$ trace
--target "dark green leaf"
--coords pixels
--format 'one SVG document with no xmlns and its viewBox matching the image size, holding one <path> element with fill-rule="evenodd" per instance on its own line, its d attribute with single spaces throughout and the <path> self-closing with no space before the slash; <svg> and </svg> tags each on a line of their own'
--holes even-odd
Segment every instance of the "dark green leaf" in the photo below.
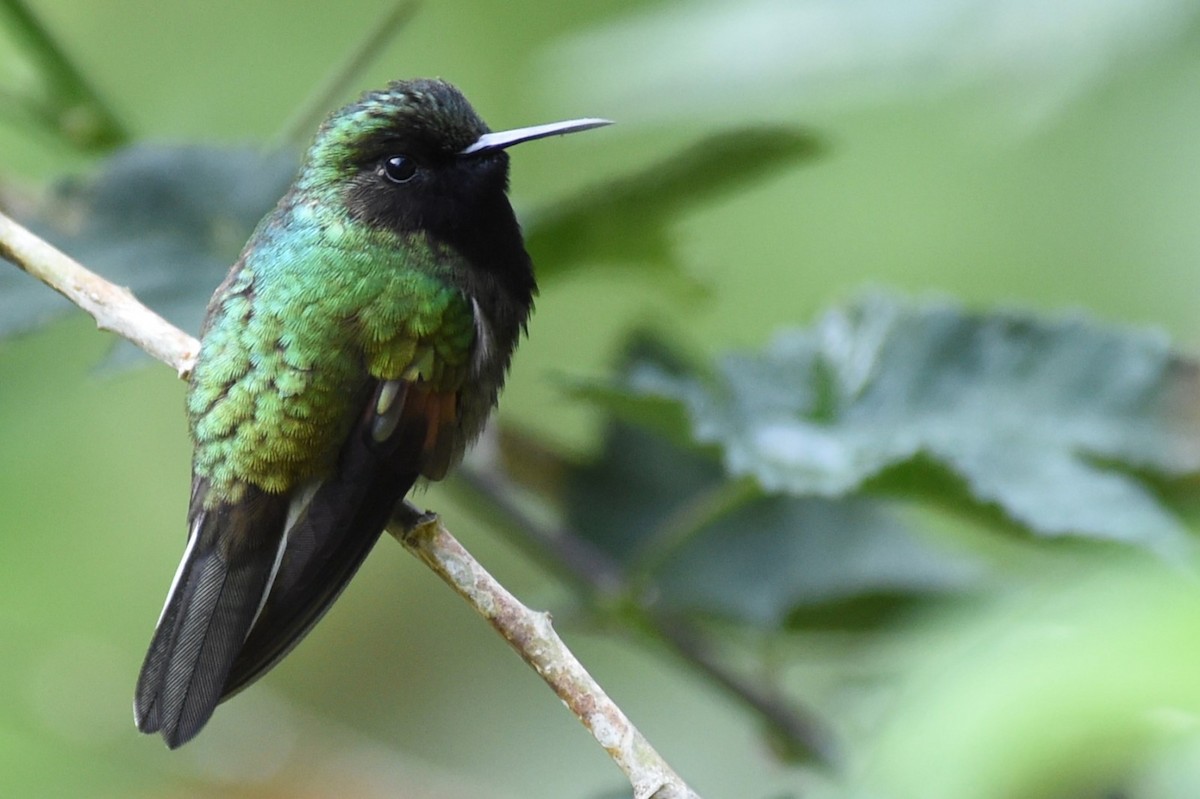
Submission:
<svg viewBox="0 0 1200 799">
<path fill-rule="evenodd" d="M 966 587 L 980 575 L 982 568 L 919 537 L 901 521 L 892 503 L 860 497 L 836 499 L 765 496 L 753 492 L 736 494 L 738 500 L 712 506 L 708 500 L 729 485 L 718 462 L 693 449 L 685 449 L 639 427 L 613 421 L 608 430 L 603 450 L 596 460 L 577 469 L 570 479 L 567 510 L 570 527 L 622 564 L 629 573 L 654 584 L 660 609 L 706 612 L 777 629 L 800 613 L 855 599 L 876 598 L 876 615 L 907 599 Z"/>
<path fill-rule="evenodd" d="M 719 447 L 728 473 L 754 477 L 766 492 L 834 498 L 848 496 L 876 476 L 927 457 L 961 479 L 977 502 L 1000 507 L 1009 518 L 1039 535 L 1073 534 L 1129 542 L 1176 554 L 1186 543 L 1184 524 L 1165 506 L 1140 472 L 1181 475 L 1200 471 L 1200 429 L 1193 414 L 1183 413 L 1196 396 L 1196 366 L 1173 353 L 1164 337 L 1075 318 L 1047 320 L 1016 313 L 971 314 L 946 303 L 911 307 L 874 295 L 844 309 L 831 312 L 810 329 L 782 333 L 763 352 L 725 357 L 712 379 L 686 378 L 644 364 L 626 380 L 625 412 L 640 398 L 658 403 L 671 398 L 687 407 L 696 441 Z M 649 419 L 638 409 L 632 418 Z"/>
<path fill-rule="evenodd" d="M 209 297 L 236 258 L 255 225 L 285 191 L 297 164 L 293 154 L 268 154 L 248 148 L 226 149 L 193 146 L 173 147 L 139 145 L 119 151 L 94 178 L 60 185 L 40 216 L 30 222 L 37 232 L 87 266 L 115 283 L 131 288 L 139 299 L 185 330 L 197 331 Z M 0 269 L 0 337 L 31 329 L 73 308 L 58 295 L 15 269 Z"/>
<path fill-rule="evenodd" d="M 789 619 L 854 627 L 884 616 L 904 599 L 966 589 L 984 578 L 983 567 L 964 556 L 940 550 L 902 522 L 893 504 L 856 495 L 842 499 L 802 498 L 775 495 L 750 504 L 706 527 L 688 548 L 681 550 L 665 569 L 660 581 L 664 604 L 727 614 L 767 627 L 780 627 Z M 817 614 L 831 607 L 837 608 L 837 614 Z M 857 618 L 850 619 L 851 601 Z"/>
<path fill-rule="evenodd" d="M 747 128 L 715 134 L 670 157 L 639 172 L 587 190 L 532 216 L 526 225 L 528 245 L 543 278 L 552 278 L 589 262 L 675 267 L 670 226 L 684 213 L 819 154 L 819 143 L 812 134 L 794 129 Z"/>
<path fill-rule="evenodd" d="M 576 469 L 569 478 L 566 504 L 570 526 L 618 562 L 629 567 L 635 565 L 640 550 L 657 529 L 664 525 L 672 514 L 693 497 L 718 488 L 726 479 L 718 462 L 677 447 L 642 429 L 615 421 L 606 432 L 603 451 L 597 459 Z"/>
</svg>

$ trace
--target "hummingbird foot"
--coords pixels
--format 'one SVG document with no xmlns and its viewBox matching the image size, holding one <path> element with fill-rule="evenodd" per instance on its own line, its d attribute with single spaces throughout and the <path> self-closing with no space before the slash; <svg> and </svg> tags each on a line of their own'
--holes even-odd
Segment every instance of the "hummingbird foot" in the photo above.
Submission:
<svg viewBox="0 0 1200 799">
<path fill-rule="evenodd" d="M 406 499 L 396 505 L 389 524 L 389 532 L 402 542 L 420 529 L 438 522 L 438 513 L 428 510 L 420 510 Z"/>
</svg>

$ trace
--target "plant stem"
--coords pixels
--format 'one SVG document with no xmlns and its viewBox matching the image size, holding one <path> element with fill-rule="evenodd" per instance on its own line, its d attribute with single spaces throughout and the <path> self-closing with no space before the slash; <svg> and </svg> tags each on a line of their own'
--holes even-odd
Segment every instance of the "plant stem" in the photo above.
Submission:
<svg viewBox="0 0 1200 799">
<path fill-rule="evenodd" d="M 31 108 L 54 108 L 55 113 L 41 115 L 51 120 L 56 131 L 82 148 L 103 150 L 118 146 L 128 141 L 131 136 L 117 116 L 22 0 L 0 0 L 0 8 L 10 19 L 10 28 L 29 51 L 46 83 L 49 96 L 47 103 L 26 102 Z"/>
<path fill-rule="evenodd" d="M 304 146 L 326 113 L 347 91 L 350 84 L 379 53 L 387 43 L 399 33 L 413 17 L 419 5 L 415 0 L 398 0 L 371 29 L 369 33 L 352 49 L 344 61 L 332 70 L 321 84 L 286 122 L 275 140 L 283 145 Z"/>
<path fill-rule="evenodd" d="M 815 757 L 824 764 L 834 764 L 839 761 L 834 735 L 817 716 L 798 712 L 791 707 L 791 702 L 767 683 L 753 680 L 735 672 L 729 665 L 716 656 L 706 638 L 690 623 L 684 619 L 663 614 L 651 613 L 651 620 L 658 631 L 682 658 L 686 662 L 707 676 L 730 695 L 754 709 L 763 720 L 771 734 L 785 747 L 789 757 L 810 758 Z"/>
<path fill-rule="evenodd" d="M 761 490 L 754 478 L 745 478 L 718 481 L 712 488 L 699 493 L 674 511 L 645 539 L 632 560 L 635 580 L 639 585 L 652 580 L 655 573 L 673 556 L 711 523 L 735 510 L 757 496 L 761 496 Z"/>
</svg>

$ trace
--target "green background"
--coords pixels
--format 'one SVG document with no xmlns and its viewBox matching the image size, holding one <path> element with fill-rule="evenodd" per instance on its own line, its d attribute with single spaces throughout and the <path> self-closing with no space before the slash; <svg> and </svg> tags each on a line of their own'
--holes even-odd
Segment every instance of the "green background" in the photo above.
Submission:
<svg viewBox="0 0 1200 799">
<path fill-rule="evenodd" d="M 950 294 L 978 307 L 1014 304 L 1054 313 L 1082 307 L 1104 319 L 1166 328 L 1186 349 L 1197 349 L 1200 287 L 1200 16 L 1184 2 L 1062 4 L 1058 21 L 1033 2 L 791 4 L 550 3 L 516 0 L 506 3 L 430 2 L 355 84 L 357 90 L 405 76 L 440 75 L 457 83 L 495 129 L 589 114 L 614 118 L 618 127 L 513 151 L 513 202 L 526 213 L 586 185 L 638 168 L 718 130 L 764 121 L 815 129 L 827 147 L 823 157 L 679 219 L 672 232 L 685 273 L 708 291 L 654 269 L 588 270 L 546 285 L 503 401 L 503 417 L 584 451 L 595 443 L 596 419 L 564 394 L 555 376 L 603 374 L 629 324 L 651 321 L 701 351 L 755 344 L 870 284 Z M 181 383 L 161 366 L 114 374 L 95 371 L 111 340 L 82 316 L 0 346 L 0 796 L 596 796 L 622 788 L 621 776 L 575 721 L 481 620 L 398 547 L 384 541 L 322 626 L 264 682 L 219 710 L 204 736 L 177 753 L 135 733 L 130 708 L 133 681 L 183 542 L 189 478 Z M 200 3 L 42 1 L 33 8 L 139 139 L 237 143 L 269 140 L 384 13 L 381 3 Z M 457 510 L 436 487 L 421 497 L 508 587 L 533 606 L 553 610 L 566 641 L 675 768 L 706 797 L 788 796 L 823 778 L 777 762 L 752 719 L 668 654 L 574 622 L 568 593 L 478 519 Z M 88 160 L 30 127 L 0 126 L 0 174 L 9 190 L 35 188 L 54 176 L 87 173 Z M 788 642 L 811 659 L 796 683 L 818 690 L 846 642 L 818 637 Z M 17 91 L 34 81 L 18 47 L 0 30 L 0 86 Z M 780 50 L 770 31 L 793 27 L 805 35 Z M 860 652 L 863 664 L 890 658 L 886 644 Z M 751 25 L 727 18 L 736 8 L 751 9 Z M 897 749 L 913 765 L 929 754 Z"/>
</svg>

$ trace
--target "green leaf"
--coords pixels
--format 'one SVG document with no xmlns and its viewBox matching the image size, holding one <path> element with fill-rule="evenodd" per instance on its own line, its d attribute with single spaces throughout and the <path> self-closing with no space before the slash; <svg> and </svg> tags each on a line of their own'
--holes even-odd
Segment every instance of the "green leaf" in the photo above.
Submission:
<svg viewBox="0 0 1200 799">
<path fill-rule="evenodd" d="M 776 174 L 797 163 L 814 158 L 820 151 L 819 141 L 810 133 L 790 128 L 746 128 L 714 134 L 642 171 L 588 189 L 531 217 L 526 226 L 528 247 L 538 266 L 539 278 L 552 278 L 588 263 L 676 267 L 670 225 L 686 212 Z"/>
<path fill-rule="evenodd" d="M 295 156 L 284 153 L 267 154 L 250 148 L 222 149 L 209 147 L 136 145 L 117 152 L 94 178 L 61 184 L 31 225 L 37 232 L 87 266 L 113 282 L 131 288 L 142 301 L 185 330 L 198 331 L 207 301 L 234 261 L 258 221 L 285 191 L 295 171 Z M 0 337 L 26 331 L 73 309 L 70 304 L 38 282 L 14 269 L 0 269 Z"/>
<path fill-rule="evenodd" d="M 1175 354 L 1163 336 L 1104 325 L 1079 317 L 1048 320 L 1014 312 L 972 314 L 945 302 L 909 307 L 879 294 L 829 313 L 810 329 L 782 332 L 763 352 L 728 356 L 719 363 L 712 378 L 686 377 L 644 363 L 625 380 L 625 414 L 636 406 L 631 397 L 658 403 L 670 398 L 686 406 L 697 443 L 717 446 L 729 474 L 753 477 L 766 492 L 834 498 L 849 496 L 886 472 L 892 477 L 928 458 L 962 481 L 980 507 L 998 507 L 1013 521 L 1036 534 L 1054 536 L 1069 534 L 1133 543 L 1174 555 L 1188 545 L 1184 523 L 1166 507 L 1143 474 L 1180 476 L 1200 471 L 1200 428 L 1185 404 L 1195 396 L 1196 365 Z"/>
<path fill-rule="evenodd" d="M 875 621 L 910 599 L 977 587 L 985 572 L 983 566 L 963 555 L 941 550 L 903 522 L 893 503 L 859 496 L 840 499 L 802 498 L 775 495 L 764 498 L 710 524 L 668 564 L 658 583 L 665 605 L 723 613 L 770 628 L 801 619 L 803 626 L 819 625 L 854 626 Z"/>
<path fill-rule="evenodd" d="M 978 582 L 982 565 L 919 536 L 903 522 L 894 502 L 860 497 L 834 499 L 763 495 L 754 491 L 725 491 L 730 485 L 718 461 L 694 449 L 684 448 L 642 428 L 614 420 L 608 427 L 602 452 L 591 462 L 576 468 L 569 477 L 566 506 L 570 528 L 607 553 L 642 585 L 653 585 L 657 608 L 673 611 L 702 612 L 776 629 L 790 622 L 847 625 L 845 615 L 823 616 L 817 611 L 855 600 L 876 600 L 865 623 L 869 623 L 908 600 L 965 588 Z"/>
</svg>

